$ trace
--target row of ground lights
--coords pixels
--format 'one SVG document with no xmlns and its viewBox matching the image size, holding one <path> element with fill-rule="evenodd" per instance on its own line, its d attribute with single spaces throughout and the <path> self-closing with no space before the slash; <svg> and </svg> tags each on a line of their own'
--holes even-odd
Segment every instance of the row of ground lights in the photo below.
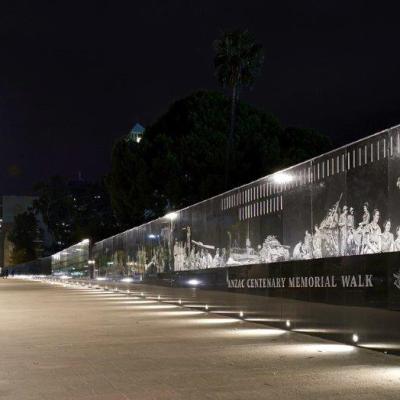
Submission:
<svg viewBox="0 0 400 400">
<path fill-rule="evenodd" d="M 137 294 L 137 292 L 131 292 L 128 288 L 125 292 L 115 287 L 112 291 L 128 295 L 133 294 Z M 357 333 L 352 333 L 352 342 L 356 345 L 359 341 L 359 337 Z M 90 288 L 97 288 L 91 284 L 82 283 L 78 283 L 79 286 Z M 286 319 L 285 324 L 287 330 L 291 331 L 291 321 Z M 192 307 L 183 304 L 182 299 L 178 299 L 178 304 L 185 308 L 196 308 Z M 238 315 L 240 319 L 244 320 L 245 315 L 243 311 L 239 311 Z M 209 309 L 209 305 L 205 303 L 204 308 L 205 312 L 212 313 Z M 155 297 L 151 295 L 147 296 L 143 293 L 145 292 L 140 292 L 140 296 L 144 298 L 149 297 Z M 76 286 L 76 284 L 69 283 L 64 281 L 63 284 L 65 286 L 67 285 Z M 159 302 L 163 302 L 161 296 L 162 295 L 157 295 L 157 299 Z M 103 290 L 108 291 L 111 289 L 107 285 L 103 287 Z M 45 280 L 50 283 L 53 283 L 54 281 Z M 101 286 L 97 286 L 98 290 L 102 288 Z"/>
</svg>

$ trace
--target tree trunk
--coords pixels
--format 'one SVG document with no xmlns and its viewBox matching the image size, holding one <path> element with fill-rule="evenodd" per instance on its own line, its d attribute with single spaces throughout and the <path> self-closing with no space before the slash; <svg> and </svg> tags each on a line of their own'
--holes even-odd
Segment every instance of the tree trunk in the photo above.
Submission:
<svg viewBox="0 0 400 400">
<path fill-rule="evenodd" d="M 237 85 L 234 85 L 232 92 L 231 106 L 230 125 L 229 132 L 226 149 L 226 153 L 225 176 L 225 189 L 228 189 L 229 187 L 230 169 L 231 157 L 233 141 L 235 126 L 236 114 L 237 92 Z"/>
</svg>

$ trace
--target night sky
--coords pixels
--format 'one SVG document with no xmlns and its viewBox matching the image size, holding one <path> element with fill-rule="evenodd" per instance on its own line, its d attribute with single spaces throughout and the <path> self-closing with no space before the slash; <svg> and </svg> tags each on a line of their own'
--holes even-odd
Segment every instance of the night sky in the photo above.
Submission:
<svg viewBox="0 0 400 400">
<path fill-rule="evenodd" d="M 0 169 L 0 194 L 30 194 L 34 183 L 55 174 L 75 178 L 80 170 L 85 179 L 97 179 L 109 169 L 112 143 L 118 137 L 127 133 L 136 121 L 148 125 L 175 100 L 199 89 L 218 89 L 213 73 L 213 41 L 223 29 L 248 28 L 264 46 L 266 59 L 264 68 L 252 91 L 243 93 L 244 100 L 274 113 L 284 125 L 313 128 L 330 136 L 338 145 L 400 123 L 400 77 L 399 26 L 400 4 L 396 10 L 380 2 L 350 1 L 294 1 L 290 2 L 201 0 L 193 1 L 146 0 L 125 2 L 52 2 L 31 1 L 2 3 L 0 11 L 0 132 L 1 136 Z"/>
</svg>

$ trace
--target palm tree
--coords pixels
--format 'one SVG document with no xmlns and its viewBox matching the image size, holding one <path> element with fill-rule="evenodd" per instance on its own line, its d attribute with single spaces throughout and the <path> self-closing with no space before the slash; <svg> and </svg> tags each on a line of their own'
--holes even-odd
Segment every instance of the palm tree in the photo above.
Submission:
<svg viewBox="0 0 400 400">
<path fill-rule="evenodd" d="M 216 53 L 214 61 L 216 77 L 223 88 L 228 88 L 232 91 L 231 102 L 230 125 L 226 151 L 225 186 L 228 187 L 229 183 L 229 168 L 235 127 L 236 111 L 236 107 L 241 89 L 251 87 L 253 84 L 257 75 L 260 70 L 264 60 L 263 48 L 260 44 L 256 43 L 255 38 L 246 30 L 236 30 L 232 31 L 223 32 L 220 38 L 214 42 L 215 51 Z"/>
</svg>

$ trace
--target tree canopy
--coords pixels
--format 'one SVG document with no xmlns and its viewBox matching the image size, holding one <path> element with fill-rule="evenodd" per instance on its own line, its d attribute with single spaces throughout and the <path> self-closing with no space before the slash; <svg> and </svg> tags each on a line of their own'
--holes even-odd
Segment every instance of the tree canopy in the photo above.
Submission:
<svg viewBox="0 0 400 400">
<path fill-rule="evenodd" d="M 231 89 L 238 89 L 252 86 L 260 70 L 264 60 L 264 55 L 262 45 L 257 43 L 253 35 L 246 30 L 235 30 L 222 33 L 221 37 L 214 42 L 215 54 L 214 62 L 216 75 L 218 80 L 222 87 L 227 87 Z"/>
<path fill-rule="evenodd" d="M 50 253 L 61 249 L 87 238 L 95 240 L 100 240 L 115 233 L 118 229 L 111 206 L 108 194 L 103 183 L 95 183 L 83 181 L 69 181 L 61 177 L 55 176 L 47 181 L 39 183 L 35 186 L 35 191 L 38 196 L 34 203 L 34 211 L 41 214 L 46 225 L 54 240 L 50 249 L 47 249 Z"/>
<path fill-rule="evenodd" d="M 8 238 L 13 244 L 11 255 L 11 263 L 14 265 L 30 261 L 35 259 L 41 255 L 42 246 L 42 232 L 39 227 L 35 216 L 31 209 L 14 217 L 14 223 L 11 230 L 8 233 Z"/>
<path fill-rule="evenodd" d="M 229 122 L 230 100 L 218 92 L 198 91 L 176 102 L 151 125 L 147 127 L 142 141 L 137 143 L 124 136 L 114 144 L 112 155 L 112 168 L 106 180 L 114 211 L 119 221 L 123 226 L 130 227 L 164 214 L 170 209 L 178 209 L 222 192 L 224 188 L 225 152 Z M 239 101 L 237 108 L 236 126 L 232 142 L 232 151 L 229 186 L 235 187 L 272 172 L 278 168 L 292 164 L 311 157 L 329 149 L 330 143 L 327 137 L 307 130 L 292 128 L 283 129 L 275 117 L 269 113 Z"/>
</svg>

